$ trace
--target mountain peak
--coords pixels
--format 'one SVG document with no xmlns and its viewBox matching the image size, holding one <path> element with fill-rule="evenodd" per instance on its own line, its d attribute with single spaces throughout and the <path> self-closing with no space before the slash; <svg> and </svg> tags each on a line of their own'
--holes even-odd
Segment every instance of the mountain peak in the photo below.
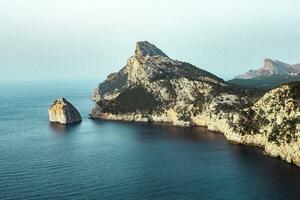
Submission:
<svg viewBox="0 0 300 200">
<path fill-rule="evenodd" d="M 268 58 L 264 59 L 264 60 L 262 69 L 264 70 L 271 71 L 272 71 L 272 72 L 276 70 L 277 67 L 280 62 L 276 61 L 278 60 L 269 59 L 271 58 Z"/>
<path fill-rule="evenodd" d="M 263 67 L 263 68 L 268 69 L 280 68 L 289 66 L 289 64 L 287 64 L 278 60 L 274 59 L 266 58 L 265 60 L 264 58 Z"/>
<path fill-rule="evenodd" d="M 265 58 L 263 62 L 264 64 L 273 63 L 277 61 L 270 58 Z"/>
<path fill-rule="evenodd" d="M 152 44 L 147 41 L 141 41 L 136 43 L 135 55 L 138 59 L 139 58 L 147 56 L 159 56 L 168 57 L 163 51 L 158 48 L 153 44 Z"/>
</svg>

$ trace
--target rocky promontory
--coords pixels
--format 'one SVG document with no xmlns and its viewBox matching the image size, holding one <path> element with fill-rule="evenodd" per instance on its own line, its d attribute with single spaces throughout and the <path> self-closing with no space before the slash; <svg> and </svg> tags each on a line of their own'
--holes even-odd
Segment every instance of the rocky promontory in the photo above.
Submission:
<svg viewBox="0 0 300 200">
<path fill-rule="evenodd" d="M 187 63 L 172 59 L 154 45 L 146 41 L 136 43 L 135 54 L 129 58 L 126 65 L 119 72 L 110 74 L 105 81 L 98 85 L 94 93 L 95 106 L 91 113 L 91 117 L 113 120 L 171 123 L 180 126 L 205 126 L 209 129 L 222 132 L 228 140 L 235 143 L 258 146 L 263 148 L 267 155 L 277 157 L 300 166 L 300 94 L 299 96 L 300 86 L 299 82 L 292 83 L 283 85 L 266 93 L 264 90 L 246 88 L 231 84 L 212 74 Z"/>
<path fill-rule="evenodd" d="M 82 121 L 81 116 L 78 110 L 69 102 L 64 98 L 62 97 L 54 101 L 53 103 L 48 110 L 49 118 L 50 122 L 54 122 L 62 124 L 68 124 L 77 123 Z"/>
</svg>

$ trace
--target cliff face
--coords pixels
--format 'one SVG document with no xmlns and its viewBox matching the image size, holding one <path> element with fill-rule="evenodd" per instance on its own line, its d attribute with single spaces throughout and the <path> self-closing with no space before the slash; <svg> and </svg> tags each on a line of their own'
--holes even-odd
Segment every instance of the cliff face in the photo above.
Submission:
<svg viewBox="0 0 300 200">
<path fill-rule="evenodd" d="M 226 138 L 232 142 L 237 143 L 258 146 L 264 148 L 266 154 L 274 157 L 278 157 L 291 163 L 294 163 L 300 166 L 300 141 L 299 137 L 300 133 L 300 82 L 295 82 L 286 84 L 270 91 L 252 105 L 236 111 L 231 111 L 228 115 L 224 115 L 222 112 L 216 113 L 211 110 L 207 110 L 193 119 L 197 125 L 207 126 L 211 130 L 223 132 Z"/>
<path fill-rule="evenodd" d="M 265 144 L 265 150 L 268 154 L 276 157 L 278 156 L 290 162 L 295 162 L 298 166 L 300 163 L 300 94 L 300 82 L 293 82 L 272 90 L 263 96 L 260 100 L 256 102 L 252 108 L 255 112 L 256 118 L 258 118 L 261 123 L 257 126 L 258 134 L 262 134 L 267 140 Z"/>
<path fill-rule="evenodd" d="M 216 130 L 224 133 L 225 137 L 232 142 L 263 147 L 269 155 L 278 156 L 288 161 L 300 165 L 300 140 L 298 140 L 299 130 L 299 95 L 297 91 L 299 84 L 285 85 L 264 95 L 260 90 L 239 88 L 228 83 L 208 72 L 195 67 L 191 64 L 171 59 L 155 46 L 147 42 L 138 42 L 136 48 L 135 55 L 128 59 L 126 66 L 118 72 L 109 75 L 107 79 L 96 88 L 93 97 L 96 105 L 91 113 L 91 117 L 114 120 L 153 122 L 164 122 L 182 126 L 206 126 L 211 130 Z"/>
</svg>

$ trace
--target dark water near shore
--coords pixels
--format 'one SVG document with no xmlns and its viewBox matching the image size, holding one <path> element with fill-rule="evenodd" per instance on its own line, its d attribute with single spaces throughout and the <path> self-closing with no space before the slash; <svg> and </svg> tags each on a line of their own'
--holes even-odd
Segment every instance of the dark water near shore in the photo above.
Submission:
<svg viewBox="0 0 300 200">
<path fill-rule="evenodd" d="M 95 84 L 91 82 L 63 83 L 50 83 L 5 84 L 0 86 L 0 199 L 148 199 L 276 199 L 300 199 L 300 168 L 288 164 L 279 160 L 266 157 L 256 148 L 230 144 L 226 142 L 222 135 L 209 132 L 202 128 L 178 128 L 166 125 L 151 125 L 139 123 L 127 123 L 92 120 L 88 120 L 88 114 L 92 106 L 90 96 Z M 64 96 L 78 108 L 82 114 L 83 123 L 66 128 L 62 126 L 48 124 L 47 106 L 59 96 Z"/>
</svg>

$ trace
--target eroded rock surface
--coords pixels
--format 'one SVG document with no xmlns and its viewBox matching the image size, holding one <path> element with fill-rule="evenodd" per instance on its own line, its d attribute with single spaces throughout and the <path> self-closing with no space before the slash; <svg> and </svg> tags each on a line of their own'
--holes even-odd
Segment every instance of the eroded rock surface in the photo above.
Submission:
<svg viewBox="0 0 300 200">
<path fill-rule="evenodd" d="M 62 97 L 54 101 L 53 103 L 48 110 L 49 118 L 50 122 L 56 122 L 62 124 L 69 124 L 81 122 L 82 120 L 81 116 L 78 110 L 69 102 L 64 98 Z"/>
</svg>

